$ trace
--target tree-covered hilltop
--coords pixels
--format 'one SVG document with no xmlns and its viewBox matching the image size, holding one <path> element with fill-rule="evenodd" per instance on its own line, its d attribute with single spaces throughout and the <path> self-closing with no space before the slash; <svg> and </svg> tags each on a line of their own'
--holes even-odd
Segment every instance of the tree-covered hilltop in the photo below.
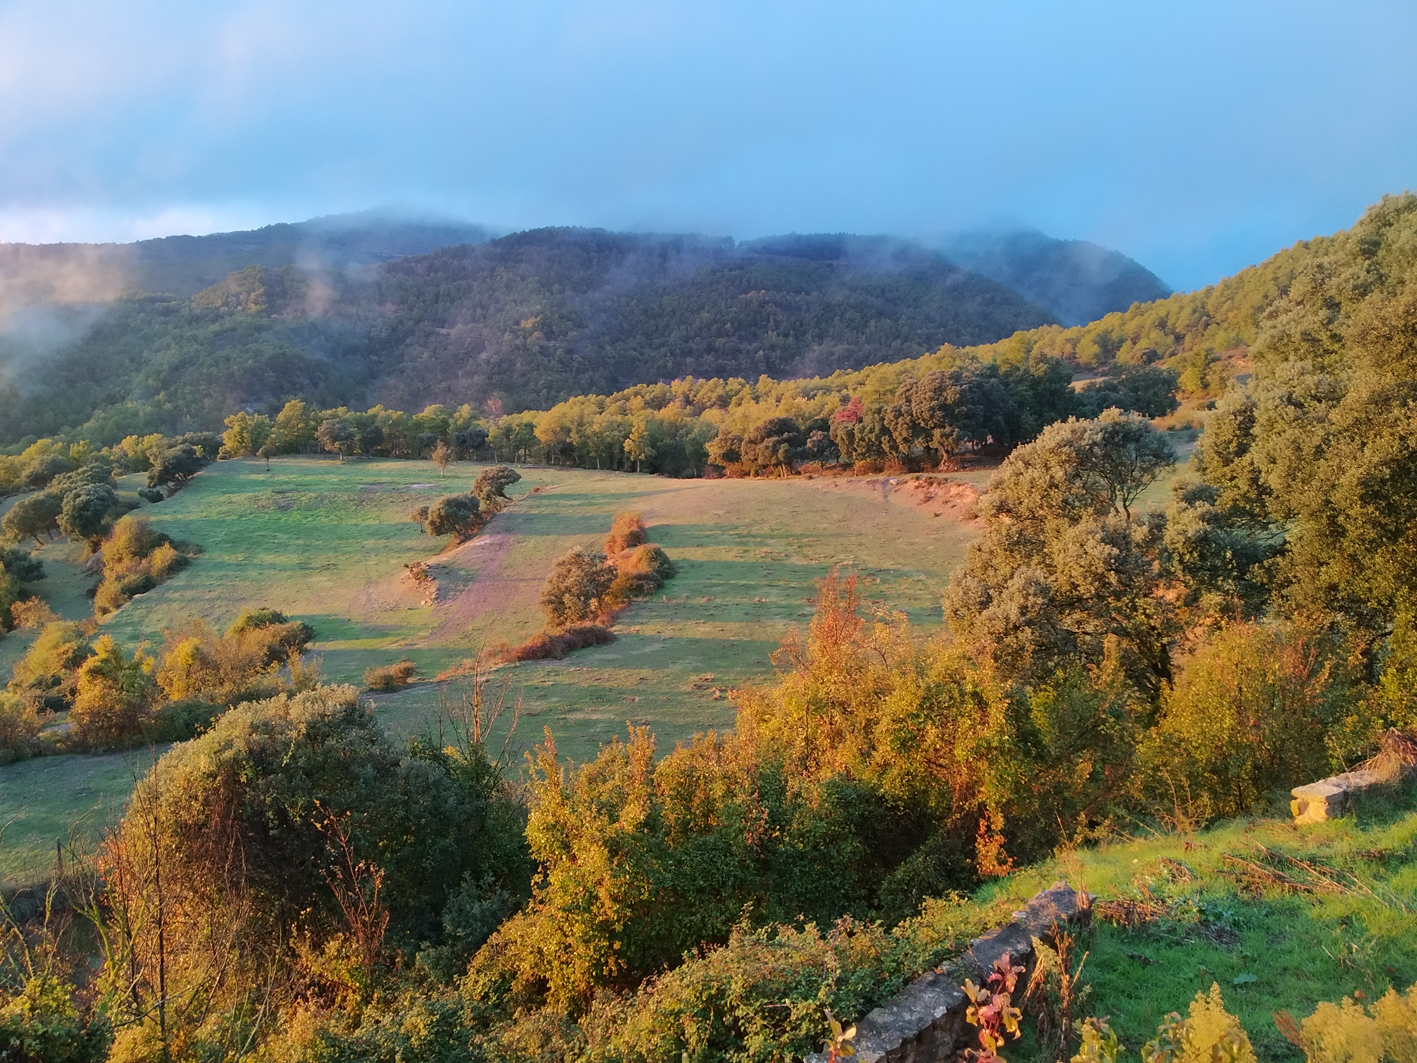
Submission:
<svg viewBox="0 0 1417 1063">
<path fill-rule="evenodd" d="M 129 434 L 218 425 L 233 408 L 270 408 L 296 396 L 326 405 L 364 402 L 419 407 L 454 396 L 478 406 L 496 398 L 507 411 L 549 406 L 573 395 L 683 376 L 799 376 L 918 356 L 947 343 L 982 343 L 1049 321 L 1048 314 L 995 283 L 958 269 L 936 254 L 881 237 L 788 237 L 737 246 L 728 240 L 611 233 L 597 230 L 546 229 L 402 259 L 365 273 L 315 273 L 296 267 L 246 267 L 193 296 L 130 295 L 118 300 L 75 343 L 43 358 L 0 349 L 0 359 L 20 363 L 0 397 L 0 444 L 92 423 L 85 434 L 110 442 Z"/>
</svg>

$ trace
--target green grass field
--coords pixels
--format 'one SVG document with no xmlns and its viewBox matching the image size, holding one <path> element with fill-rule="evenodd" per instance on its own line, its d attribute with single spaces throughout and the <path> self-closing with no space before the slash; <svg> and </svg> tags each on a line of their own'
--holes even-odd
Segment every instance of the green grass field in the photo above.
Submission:
<svg viewBox="0 0 1417 1063">
<path fill-rule="evenodd" d="M 1065 854 L 983 889 L 975 902 L 1010 911 L 1059 878 L 1108 901 L 1144 901 L 1147 915 L 1137 926 L 1105 922 L 1080 936 L 1073 964 L 1088 952 L 1082 979 L 1091 986 L 1079 1014 L 1109 1017 L 1132 1059 L 1169 1011 L 1185 1013 L 1195 994 L 1219 983 L 1229 1010 L 1243 1021 L 1261 1060 L 1302 1062 L 1303 1053 L 1282 1038 L 1272 1016 L 1281 1009 L 1302 1020 L 1323 1000 L 1335 1002 L 1360 990 L 1372 1003 L 1391 986 L 1404 992 L 1417 978 L 1417 784 L 1410 781 L 1401 790 L 1361 800 L 1352 815 L 1301 829 L 1276 808 L 1276 818 L 1236 821 L 1194 834 L 1153 836 Z M 1036 1054 L 1031 1034 L 1002 1052 L 1010 1061 L 1051 1061 L 1055 1056 Z M 1269 879 L 1253 867 L 1278 872 Z"/>
<path fill-rule="evenodd" d="M 442 686 L 430 678 L 500 641 L 520 642 L 540 628 L 539 587 L 556 557 L 575 545 L 598 548 L 616 511 L 637 511 L 680 570 L 657 596 L 620 614 L 613 645 L 579 651 L 565 660 L 516 665 L 513 687 L 523 706 L 512 752 L 527 748 L 550 726 L 564 755 L 585 759 L 630 722 L 652 726 L 664 749 L 696 732 L 733 725 L 732 688 L 772 675 L 771 655 L 791 629 L 810 620 L 816 585 L 835 565 L 857 572 L 866 598 L 925 627 L 940 625 L 940 593 L 977 532 L 887 480 L 692 480 L 528 467 L 511 493 L 518 499 L 471 542 L 455 548 L 422 535 L 409 510 L 470 486 L 482 465 L 453 465 L 444 481 L 428 462 L 288 459 L 212 465 L 170 500 L 140 510 L 163 532 L 201 545 L 205 552 L 189 568 L 106 619 L 102 628 L 129 647 L 161 648 L 163 632 L 200 620 L 224 629 L 244 608 L 269 605 L 313 625 L 325 679 L 359 684 L 365 669 L 407 657 L 417 664 L 421 681 L 396 694 L 371 695 L 380 719 L 403 736 L 435 725 Z M 0 875 L 48 865 L 57 827 L 84 802 L 116 804 L 131 788 L 127 773 L 96 771 L 93 758 L 71 757 L 0 768 L 0 824 L 14 819 L 0 851 Z M 39 551 L 51 575 L 37 588 L 60 616 L 76 619 L 92 612 L 84 592 L 97 578 L 81 570 L 79 548 L 60 539 Z M 436 602 L 405 576 L 405 564 L 429 560 L 439 582 Z M 0 640 L 0 667 L 7 672 L 31 640 L 20 633 Z M 987 471 L 956 477 L 982 487 Z"/>
</svg>

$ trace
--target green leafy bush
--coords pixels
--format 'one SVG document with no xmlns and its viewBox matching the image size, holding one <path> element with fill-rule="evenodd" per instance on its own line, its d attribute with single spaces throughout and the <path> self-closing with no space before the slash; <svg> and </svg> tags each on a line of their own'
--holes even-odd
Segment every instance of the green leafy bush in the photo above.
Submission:
<svg viewBox="0 0 1417 1063">
<path fill-rule="evenodd" d="M 608 594 L 617 574 L 615 567 L 602 554 L 590 553 L 577 546 L 558 559 L 543 585 L 540 600 L 541 607 L 551 627 L 557 629 L 595 620 L 607 612 L 610 605 Z"/>
<path fill-rule="evenodd" d="M 1155 810 L 1197 821 L 1246 812 L 1268 793 L 1320 778 L 1330 770 L 1329 732 L 1344 718 L 1353 696 L 1338 649 L 1329 639 L 1286 624 L 1231 624 L 1207 638 L 1181 665 L 1174 685 L 1163 697 L 1157 726 L 1145 735 L 1138 753 L 1137 791 Z"/>
</svg>

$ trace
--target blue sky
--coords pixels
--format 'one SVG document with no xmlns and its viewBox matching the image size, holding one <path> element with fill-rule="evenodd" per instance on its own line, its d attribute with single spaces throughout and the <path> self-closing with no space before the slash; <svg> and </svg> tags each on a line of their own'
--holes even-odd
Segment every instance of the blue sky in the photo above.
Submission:
<svg viewBox="0 0 1417 1063">
<path fill-rule="evenodd" d="M 983 226 L 1020 225 L 1101 243 L 1130 253 L 1178 289 L 1209 283 L 1300 239 L 1346 226 L 1382 194 L 1417 187 L 1417 2 L 1384 2 L 1067 3 L 996 0 L 976 3 L 672 2 L 235 0 L 219 5 L 182 0 L 0 0 L 0 240 L 109 240 L 231 229 L 387 204 L 452 215 L 506 229 L 562 224 L 720 233 L 743 238 L 785 231 L 882 232 L 922 238 Z"/>
</svg>

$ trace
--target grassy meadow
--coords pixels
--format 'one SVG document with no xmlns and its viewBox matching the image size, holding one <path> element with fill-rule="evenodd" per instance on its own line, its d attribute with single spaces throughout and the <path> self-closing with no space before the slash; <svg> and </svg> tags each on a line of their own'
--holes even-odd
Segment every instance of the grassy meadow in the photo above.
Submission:
<svg viewBox="0 0 1417 1063">
<path fill-rule="evenodd" d="M 244 608 L 268 606 L 310 623 L 317 632 L 316 653 L 326 680 L 359 684 L 366 668 L 408 658 L 417 664 L 420 681 L 399 693 L 371 695 L 380 719 L 405 736 L 436 724 L 442 686 L 431 678 L 497 642 L 521 642 L 540 628 L 539 588 L 555 558 L 575 545 L 598 548 L 616 511 L 637 511 L 680 570 L 654 599 L 632 605 L 616 622 L 616 643 L 577 652 L 564 660 L 516 665 L 513 679 L 522 714 L 511 752 L 531 747 L 549 726 L 563 755 L 584 759 L 631 723 L 651 726 L 665 749 L 699 731 L 732 726 L 731 689 L 772 674 L 771 655 L 791 629 L 809 621 L 817 582 L 837 565 L 858 573 L 865 597 L 927 628 L 940 625 L 939 596 L 977 531 L 958 506 L 932 506 L 908 483 L 887 479 L 689 480 L 555 468 L 526 468 L 511 493 L 517 500 L 472 541 L 454 548 L 423 535 L 408 513 L 446 494 L 467 490 L 483 465 L 451 465 L 444 480 L 428 462 L 285 458 L 221 462 L 208 468 L 173 498 L 138 511 L 171 536 L 200 544 L 205 552 L 187 569 L 104 620 L 102 629 L 128 647 L 160 648 L 166 632 L 200 621 L 224 629 Z M 69 818 L 98 809 L 87 820 L 100 823 L 132 788 L 131 757 L 53 757 L 0 769 L 0 876 L 15 877 L 45 868 Z M 92 613 L 84 591 L 98 580 L 81 568 L 81 548 L 60 539 L 40 550 L 50 576 L 36 587 L 58 615 L 75 620 Z M 31 639 L 20 632 L 0 640 L 0 669 L 8 673 Z M 406 576 L 406 563 L 428 561 L 438 583 L 436 598 Z M 987 470 L 954 477 L 982 489 Z M 120 488 L 135 493 L 140 478 L 127 477 Z"/>
<path fill-rule="evenodd" d="M 1156 834 L 1063 853 L 1053 860 L 1025 869 L 981 890 L 973 902 L 1006 914 L 1060 878 L 1109 902 L 1098 909 L 1094 929 L 1078 934 L 1073 966 L 1086 954 L 1082 980 L 1089 985 L 1077 1014 L 1108 1017 L 1132 1059 L 1169 1011 L 1185 1013 L 1194 995 L 1219 983 L 1229 1011 L 1240 1017 L 1261 1060 L 1302 1060 L 1302 1054 L 1282 1037 L 1273 1017 L 1281 1010 L 1303 1019 L 1317 1003 L 1360 994 L 1372 1003 L 1391 985 L 1403 990 L 1417 981 L 1417 908 L 1417 784 L 1409 783 L 1362 798 L 1348 815 L 1322 824 L 1297 827 L 1278 806 L 1274 818 L 1246 818 L 1190 834 Z M 1037 1050 L 1030 1020 L 1020 1043 L 1003 1050 L 1010 1060 L 1051 1060 L 1057 1057 Z"/>
</svg>

